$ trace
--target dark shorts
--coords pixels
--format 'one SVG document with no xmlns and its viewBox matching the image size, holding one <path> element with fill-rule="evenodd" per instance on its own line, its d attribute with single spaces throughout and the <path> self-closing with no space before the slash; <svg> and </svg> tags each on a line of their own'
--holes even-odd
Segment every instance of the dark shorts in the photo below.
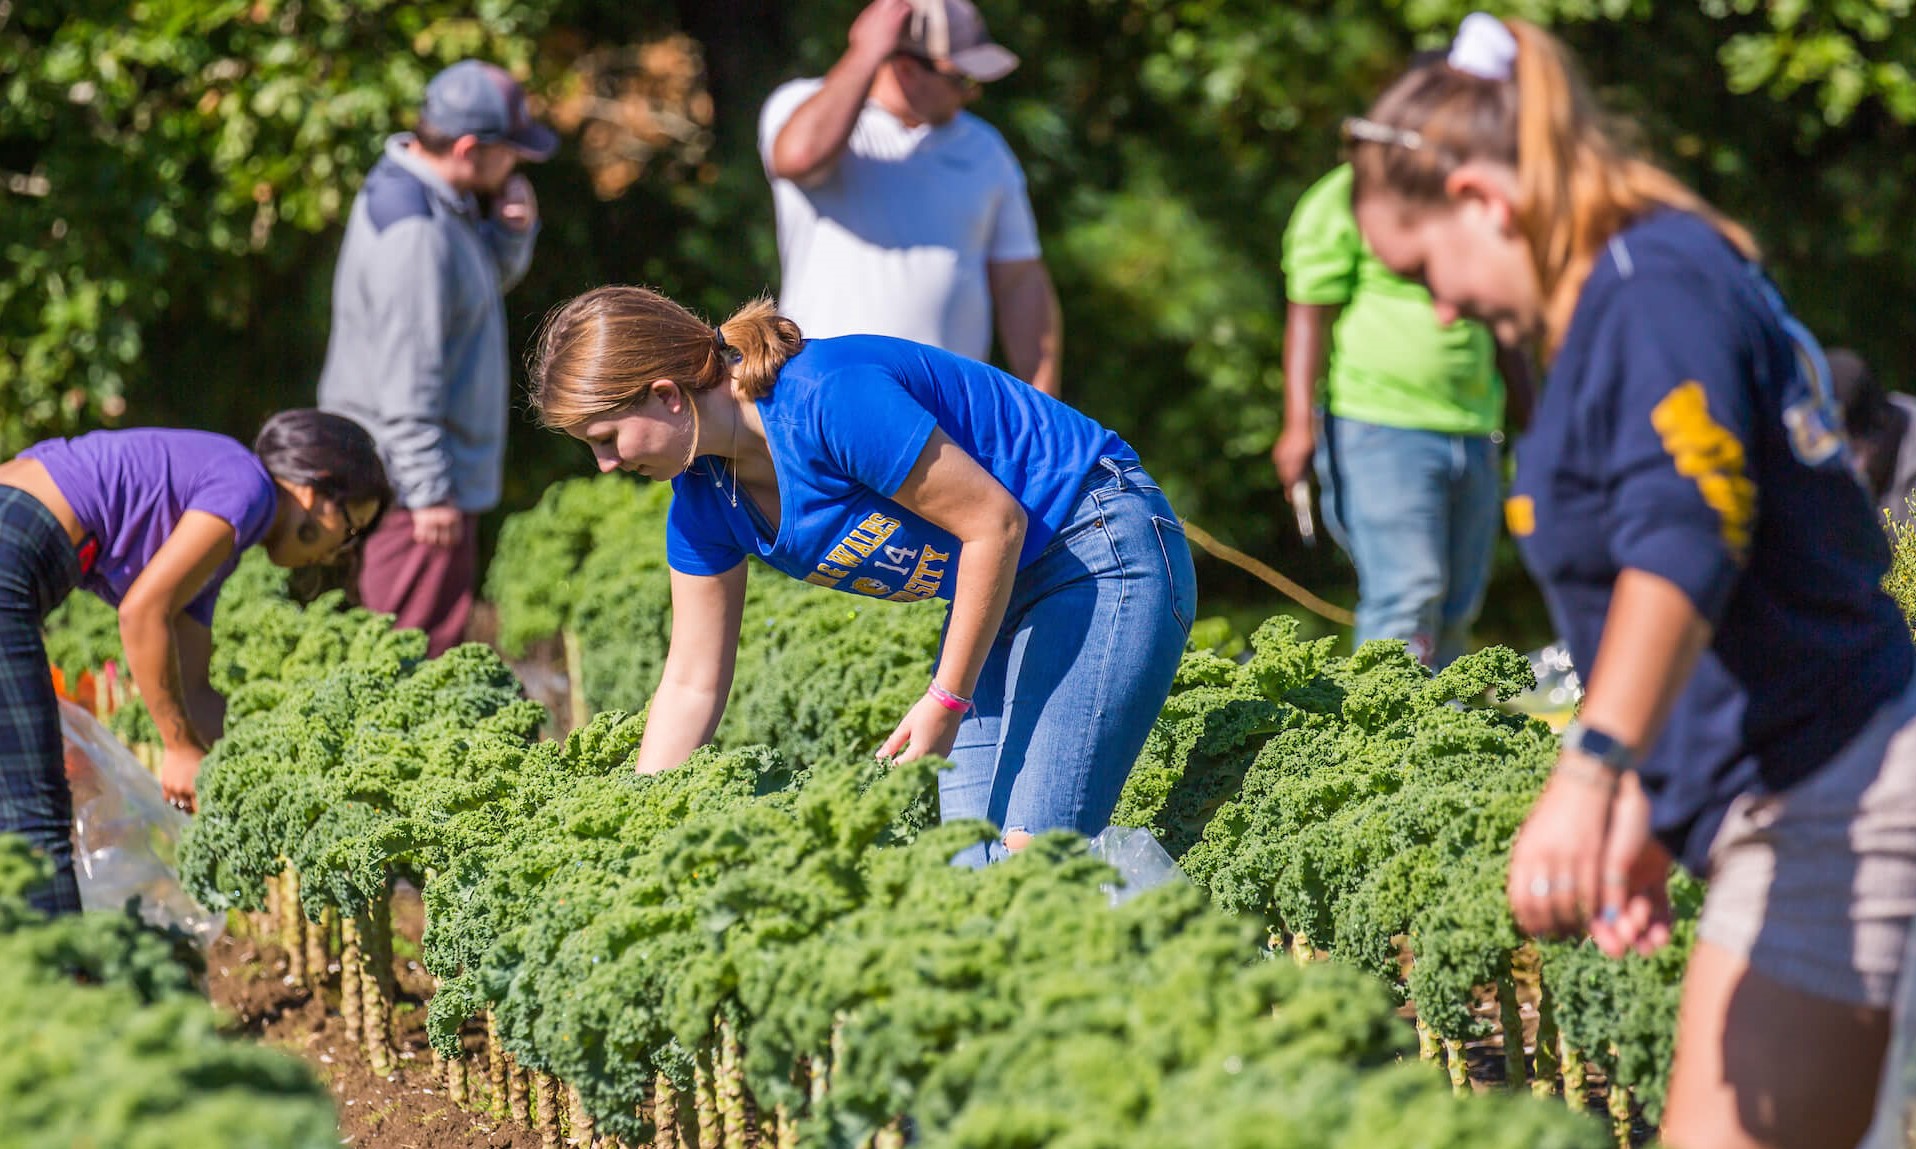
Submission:
<svg viewBox="0 0 1916 1149">
<path fill-rule="evenodd" d="M 41 630 L 44 619 L 74 588 L 82 574 L 75 548 L 53 513 L 29 493 L 0 485 L 0 833 L 18 834 L 54 862 L 54 882 L 31 893 L 30 902 L 47 913 L 78 913 L 80 902 L 71 846 L 72 796 L 65 774 L 59 714 Z"/>
</svg>

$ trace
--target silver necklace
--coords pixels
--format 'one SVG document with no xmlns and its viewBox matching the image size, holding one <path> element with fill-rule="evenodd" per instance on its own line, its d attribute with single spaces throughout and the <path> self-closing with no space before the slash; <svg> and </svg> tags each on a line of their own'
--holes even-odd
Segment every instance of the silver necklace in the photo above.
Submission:
<svg viewBox="0 0 1916 1149">
<path fill-rule="evenodd" d="M 727 492 L 730 505 L 736 509 L 738 505 L 736 465 L 732 458 L 727 457 L 726 468 L 730 474 L 730 489 L 720 482 L 716 464 L 708 466 L 706 472 L 716 488 Z M 689 469 L 696 462 L 702 428 L 698 408 L 695 402 L 692 407 L 693 434 L 685 469 Z M 732 441 L 729 449 L 735 453 L 737 438 L 737 417 L 735 413 Z"/>
<path fill-rule="evenodd" d="M 738 436 L 738 417 L 734 412 L 733 421 L 733 433 L 728 449 L 729 453 L 725 459 L 725 468 L 729 476 L 729 490 L 720 484 L 716 468 L 708 472 L 713 480 L 715 486 L 727 492 L 729 503 L 735 510 L 738 506 L 736 452 Z"/>
</svg>

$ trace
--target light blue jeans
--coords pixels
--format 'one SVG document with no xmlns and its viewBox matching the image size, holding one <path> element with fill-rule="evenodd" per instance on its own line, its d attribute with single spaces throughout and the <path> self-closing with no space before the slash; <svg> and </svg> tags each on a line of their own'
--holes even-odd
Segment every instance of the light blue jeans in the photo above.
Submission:
<svg viewBox="0 0 1916 1149">
<path fill-rule="evenodd" d="M 1197 588 L 1191 555 L 1180 521 L 1151 476 L 1136 461 L 1102 459 L 1082 488 L 1072 516 L 1039 556 L 1018 573 L 1005 617 L 974 690 L 975 709 L 961 724 L 939 787 L 943 820 L 984 819 L 1008 832 L 1072 829 L 1090 837 L 1105 828 L 1126 779 L 1166 699 L 1193 620 Z M 1008 856 L 1001 840 L 960 853 L 956 863 L 976 866 Z"/>
<path fill-rule="evenodd" d="M 1419 660 L 1440 668 L 1468 651 L 1469 631 L 1480 610 L 1487 587 L 1500 516 L 1501 470 L 1499 446 L 1490 438 L 1382 426 L 1324 414 L 1317 443 L 1316 466 L 1326 527 L 1356 565 L 1360 587 L 1354 640 L 1359 644 L 1372 639 L 1402 639 Z"/>
</svg>

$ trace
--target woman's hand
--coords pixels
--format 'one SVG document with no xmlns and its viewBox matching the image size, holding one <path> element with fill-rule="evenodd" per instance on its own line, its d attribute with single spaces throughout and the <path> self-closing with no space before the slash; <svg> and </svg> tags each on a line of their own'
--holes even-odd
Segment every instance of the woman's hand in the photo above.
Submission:
<svg viewBox="0 0 1916 1149">
<path fill-rule="evenodd" d="M 1600 910 L 1600 885 L 1617 786 L 1615 777 L 1605 766 L 1584 755 L 1566 753 L 1519 831 L 1512 853 L 1506 890 L 1515 919 L 1523 932 L 1536 937 L 1571 936 L 1581 933 Z"/>
<path fill-rule="evenodd" d="M 1644 955 L 1669 942 L 1671 914 L 1668 898 L 1668 882 L 1672 860 L 1670 854 L 1650 832 L 1650 807 L 1634 773 L 1625 774 L 1611 808 L 1610 823 L 1603 853 L 1601 911 L 1590 927 L 1591 936 L 1604 953 L 1615 958 L 1633 948 Z"/>
<path fill-rule="evenodd" d="M 952 710 L 928 694 L 920 698 L 877 752 L 879 757 L 908 761 L 929 755 L 948 756 L 965 713 Z"/>
<path fill-rule="evenodd" d="M 167 748 L 164 753 L 160 777 L 164 796 L 170 804 L 188 813 L 195 813 L 197 808 L 195 785 L 197 774 L 205 753 L 194 746 L 182 745 Z"/>
</svg>

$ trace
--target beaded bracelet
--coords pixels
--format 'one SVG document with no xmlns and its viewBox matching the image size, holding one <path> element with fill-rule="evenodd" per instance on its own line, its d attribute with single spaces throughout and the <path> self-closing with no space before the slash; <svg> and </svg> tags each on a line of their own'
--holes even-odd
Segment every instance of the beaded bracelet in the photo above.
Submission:
<svg viewBox="0 0 1916 1149">
<path fill-rule="evenodd" d="M 973 706 L 972 700 L 953 693 L 943 688 L 934 677 L 927 689 L 927 694 L 948 710 L 959 713 L 965 713 L 971 710 Z"/>
</svg>

